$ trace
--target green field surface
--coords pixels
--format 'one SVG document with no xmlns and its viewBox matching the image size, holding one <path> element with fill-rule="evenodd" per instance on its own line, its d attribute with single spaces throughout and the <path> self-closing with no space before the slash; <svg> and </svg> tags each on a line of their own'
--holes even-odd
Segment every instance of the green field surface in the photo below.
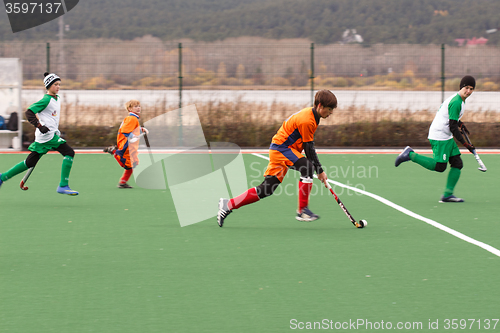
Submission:
<svg viewBox="0 0 500 333">
<path fill-rule="evenodd" d="M 103 332 L 276 332 L 317 330 L 378 332 L 382 329 L 410 331 L 454 332 L 500 331 L 499 287 L 500 257 L 495 254 L 397 210 L 370 197 L 335 186 L 341 199 L 356 219 L 367 219 L 368 227 L 356 230 L 330 194 L 316 179 L 309 207 L 321 217 L 317 222 L 307 223 L 295 221 L 298 173 L 291 170 L 275 195 L 232 212 L 221 229 L 214 218 L 181 229 L 169 190 L 118 189 L 116 185 L 123 171 L 111 156 L 104 154 L 76 154 L 69 185 L 81 195 L 73 197 L 57 194 L 62 156 L 51 153 L 41 159 L 28 182 L 29 191 L 19 190 L 20 174 L 0 187 L 0 332 L 56 333 Z M 411 162 L 394 167 L 395 154 L 320 154 L 320 159 L 332 180 L 360 188 L 481 242 L 500 250 L 500 155 L 490 154 L 482 156 L 489 172 L 479 173 L 473 155 L 463 154 L 464 167 L 455 194 L 465 199 L 465 203 L 438 203 L 448 175 L 429 171 Z M 244 154 L 250 186 L 258 185 L 267 160 L 251 154 Z M 1 154 L 0 173 L 26 157 L 19 154 Z"/>
</svg>

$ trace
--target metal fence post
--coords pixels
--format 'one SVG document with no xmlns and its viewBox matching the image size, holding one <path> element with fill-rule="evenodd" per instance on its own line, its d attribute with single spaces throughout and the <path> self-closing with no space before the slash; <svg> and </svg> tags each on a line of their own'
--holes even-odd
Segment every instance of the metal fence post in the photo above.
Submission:
<svg viewBox="0 0 500 333">
<path fill-rule="evenodd" d="M 50 72 L 50 44 L 48 41 L 46 44 L 46 60 L 47 72 L 51 73 Z"/>
<path fill-rule="evenodd" d="M 444 101 L 445 91 L 445 43 L 441 44 L 441 82 L 442 98 L 442 102 Z"/>
<path fill-rule="evenodd" d="M 311 72 L 310 76 L 311 84 L 311 105 L 314 106 L 314 43 L 311 43 L 311 48 L 310 46 L 311 52 L 311 57 L 310 55 L 311 61 Z"/>
<path fill-rule="evenodd" d="M 182 74 L 182 43 L 178 43 L 179 57 L 179 72 L 178 76 L 179 82 L 179 112 L 178 110 L 179 118 L 179 145 L 183 147 L 183 139 L 182 118 L 182 81 L 183 77 Z"/>
</svg>

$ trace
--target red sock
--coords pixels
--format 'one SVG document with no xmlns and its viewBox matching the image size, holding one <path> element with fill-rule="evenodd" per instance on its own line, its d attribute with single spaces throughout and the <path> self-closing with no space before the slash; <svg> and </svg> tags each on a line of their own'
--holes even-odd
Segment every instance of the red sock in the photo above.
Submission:
<svg viewBox="0 0 500 333">
<path fill-rule="evenodd" d="M 261 199 L 257 196 L 257 192 L 255 188 L 250 188 L 250 189 L 238 196 L 234 198 L 229 200 L 228 207 L 230 210 L 237 209 L 241 207 L 255 202 Z"/>
<path fill-rule="evenodd" d="M 125 184 L 130 178 L 133 172 L 133 169 L 126 169 L 123 174 L 122 178 L 120 180 L 120 184 Z"/>
<path fill-rule="evenodd" d="M 307 207 L 308 205 L 309 196 L 312 188 L 312 182 L 308 182 L 308 183 L 300 181 L 299 182 L 299 212 L 301 212 L 303 208 Z"/>
</svg>

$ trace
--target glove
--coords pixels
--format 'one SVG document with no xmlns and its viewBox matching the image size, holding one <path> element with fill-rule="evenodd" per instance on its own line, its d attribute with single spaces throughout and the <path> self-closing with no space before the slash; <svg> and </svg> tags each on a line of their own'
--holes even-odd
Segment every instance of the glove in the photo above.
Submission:
<svg viewBox="0 0 500 333">
<path fill-rule="evenodd" d="M 141 129 L 143 133 L 145 133 L 147 136 L 149 133 L 149 131 L 144 127 L 141 128 Z"/>
<path fill-rule="evenodd" d="M 463 145 L 472 153 L 475 148 L 473 145 L 466 142 Z"/>
<path fill-rule="evenodd" d="M 44 134 L 50 131 L 49 128 L 43 125 L 39 124 L 37 127 L 40 131 L 40 132 Z"/>
<path fill-rule="evenodd" d="M 460 122 L 459 124 L 459 128 L 464 132 L 469 135 L 470 135 L 470 132 L 469 131 L 463 122 Z"/>
<path fill-rule="evenodd" d="M 130 143 L 134 143 L 138 141 L 139 141 L 139 140 L 141 136 L 135 136 L 131 135 L 130 137 L 129 135 L 129 141 Z"/>
</svg>

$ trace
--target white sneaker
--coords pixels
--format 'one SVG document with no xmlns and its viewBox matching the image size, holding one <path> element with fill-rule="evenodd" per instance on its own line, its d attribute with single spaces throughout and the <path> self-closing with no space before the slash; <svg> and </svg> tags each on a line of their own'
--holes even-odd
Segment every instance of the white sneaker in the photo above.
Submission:
<svg viewBox="0 0 500 333">
<path fill-rule="evenodd" d="M 228 205 L 229 199 L 227 199 L 221 198 L 219 201 L 219 210 L 217 216 L 217 220 L 219 227 L 222 227 L 225 219 L 232 211 L 233 210 L 229 210 Z"/>
<path fill-rule="evenodd" d="M 440 201 L 439 201 L 440 203 L 451 202 L 464 202 L 464 200 L 462 198 L 458 198 L 453 195 L 451 195 L 447 197 L 442 196 Z"/>
</svg>

